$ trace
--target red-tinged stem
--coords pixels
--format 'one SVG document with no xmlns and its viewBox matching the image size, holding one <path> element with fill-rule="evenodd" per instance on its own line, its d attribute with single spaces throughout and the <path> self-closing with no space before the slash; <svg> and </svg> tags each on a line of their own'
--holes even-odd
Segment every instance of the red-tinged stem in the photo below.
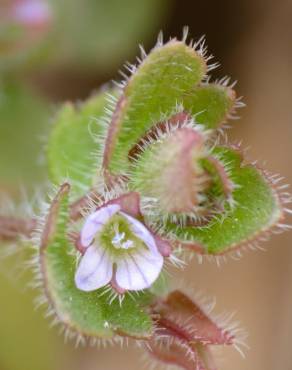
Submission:
<svg viewBox="0 0 292 370">
<path fill-rule="evenodd" d="M 223 328 L 219 327 L 199 306 L 183 293 L 177 290 L 171 292 L 165 300 L 160 301 L 159 300 L 154 308 L 154 312 L 160 314 L 160 318 L 158 320 L 158 326 L 172 332 L 174 336 L 175 336 L 181 340 L 185 340 L 189 342 L 198 342 L 205 345 L 232 345 L 234 340 L 233 334 Z"/>
<path fill-rule="evenodd" d="M 27 238 L 30 238 L 36 226 L 36 220 L 34 219 L 23 219 L 14 217 L 10 217 L 0 216 L 0 240 L 5 241 L 13 241 L 20 237 L 18 236 L 23 236 Z"/>
<path fill-rule="evenodd" d="M 26 219 L 8 216 L 0 216 L 0 241 L 16 241 L 22 236 L 27 238 L 31 237 L 37 226 L 37 219 L 33 218 L 26 218 Z M 90 204 L 90 199 L 97 199 L 98 195 L 92 191 L 88 195 L 81 198 L 75 202 L 70 205 L 70 217 L 73 221 L 77 220 L 82 217 L 81 210 L 85 207 Z"/>
<path fill-rule="evenodd" d="M 221 180 L 222 184 L 223 191 L 225 196 L 228 197 L 230 196 L 233 190 L 234 186 L 227 173 L 224 167 L 220 162 L 219 160 L 212 156 L 209 156 L 207 159 L 215 168 Z"/>
<path fill-rule="evenodd" d="M 119 100 L 117 104 L 116 108 L 113 114 L 111 122 L 109 127 L 108 134 L 106 140 L 103 161 L 103 168 L 108 169 L 108 168 L 111 158 L 116 140 L 118 134 L 120 129 L 121 121 L 121 116 L 123 112 L 124 108 L 126 104 L 126 99 L 123 95 Z"/>
<path fill-rule="evenodd" d="M 104 200 L 103 199 L 98 193 L 92 190 L 88 193 L 88 194 L 80 198 L 74 202 L 70 205 L 70 219 L 74 221 L 79 220 L 82 216 L 82 210 L 89 206 L 91 202 L 96 202 Z"/>
</svg>

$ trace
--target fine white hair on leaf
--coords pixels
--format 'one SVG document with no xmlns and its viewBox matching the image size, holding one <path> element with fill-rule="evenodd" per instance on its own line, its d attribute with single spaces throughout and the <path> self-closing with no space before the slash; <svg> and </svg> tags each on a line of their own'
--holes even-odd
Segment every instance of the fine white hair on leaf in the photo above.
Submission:
<svg viewBox="0 0 292 370">
<path fill-rule="evenodd" d="M 18 280 L 24 276 L 31 264 L 28 260 L 27 253 L 35 242 L 34 238 L 35 236 L 35 231 L 32 236 L 26 236 L 21 233 L 15 241 L 8 241 L 1 245 L 0 252 L 1 273 L 14 285 L 19 288 Z M 38 211 L 42 205 L 43 201 L 43 194 L 48 188 L 48 184 L 42 184 L 35 188 L 34 192 L 30 194 L 21 186 L 19 190 L 19 196 L 20 200 L 17 201 L 13 199 L 5 193 L 0 193 L 0 216 L 16 218 L 23 220 L 36 220 Z M 22 286 L 21 291 L 26 290 L 27 286 Z"/>
<path fill-rule="evenodd" d="M 127 85 L 131 76 L 136 73 L 138 69 L 143 63 L 147 55 L 145 51 L 142 46 L 140 46 L 141 58 L 137 58 L 138 64 L 125 63 L 125 68 L 126 72 L 120 70 L 123 80 L 120 82 L 113 82 L 119 90 L 118 96 L 121 97 L 124 89 Z M 101 153 L 97 159 L 102 159 L 105 148 L 105 139 L 107 136 L 107 127 L 110 125 L 112 116 L 115 109 L 116 102 L 114 99 L 114 102 L 110 102 L 106 107 L 105 112 L 105 116 L 101 120 L 102 125 L 101 126 L 105 128 L 104 133 L 100 137 L 99 144 L 100 142 L 100 149 L 99 153 Z M 193 48 L 195 52 L 203 58 L 207 65 L 207 72 L 208 72 L 218 67 L 218 63 L 215 63 L 208 65 L 208 61 L 210 61 L 213 57 L 212 55 L 208 55 L 206 45 L 205 36 L 203 36 L 196 42 L 190 41 L 189 47 Z M 155 45 L 154 49 L 162 47 L 164 44 L 163 35 L 161 31 L 158 36 L 156 45 Z M 184 26 L 183 33 L 182 42 L 186 43 L 188 36 L 188 28 Z M 170 38 L 170 42 L 176 40 L 176 38 Z"/>
<path fill-rule="evenodd" d="M 232 245 L 228 246 L 228 250 L 222 254 L 217 255 L 203 254 L 196 253 L 196 255 L 200 264 L 205 260 L 216 263 L 219 268 L 222 264 L 227 262 L 228 258 L 235 260 L 240 260 L 244 253 L 251 251 L 264 251 L 267 249 L 261 243 L 268 241 L 273 234 L 279 234 L 292 228 L 291 224 L 289 220 L 285 222 L 283 220 L 287 219 L 292 214 L 292 210 L 289 206 L 292 202 L 292 198 L 291 193 L 286 190 L 289 189 L 289 185 L 284 182 L 286 179 L 278 174 L 273 174 L 263 168 L 257 161 L 251 162 L 247 156 L 247 148 L 243 149 L 241 142 L 232 144 L 225 142 L 221 143 L 219 139 L 217 145 L 232 147 L 244 154 L 244 165 L 252 165 L 260 172 L 270 188 L 277 205 L 278 211 L 273 214 L 269 223 L 249 237 Z M 184 236 L 179 239 L 182 244 L 186 242 L 191 243 L 196 241 L 187 231 Z M 232 175 L 228 167 L 228 163 L 224 162 L 223 158 L 219 154 L 213 155 L 220 161 L 224 163 L 224 167 L 227 171 L 228 176 L 232 179 Z M 160 233 L 166 235 L 172 240 L 175 240 L 175 234 L 171 233 L 168 234 L 163 228 L 163 223 L 159 229 Z M 191 250 L 181 254 L 186 258 L 185 261 L 190 260 L 194 257 L 194 253 Z M 217 214 L 215 214 L 212 220 L 223 221 L 226 216 Z M 237 203 L 232 200 L 228 202 L 232 207 L 236 207 Z M 233 185 L 235 189 L 239 188 L 239 185 L 234 182 Z M 184 249 L 183 245 L 180 249 Z"/>
<path fill-rule="evenodd" d="M 192 301 L 197 304 L 208 317 L 220 328 L 225 332 L 231 333 L 229 334 L 234 337 L 232 346 L 239 352 L 242 357 L 246 356 L 245 355 L 244 351 L 249 349 L 247 342 L 248 334 L 246 330 L 242 328 L 240 322 L 234 319 L 236 312 L 229 312 L 227 311 L 219 313 L 216 313 L 216 298 L 208 296 L 204 293 L 202 289 L 196 289 L 187 282 L 182 279 L 176 279 L 171 282 L 171 284 L 168 291 L 179 290 L 181 291 L 191 298 Z M 187 320 L 184 325 L 188 325 Z"/>
<path fill-rule="evenodd" d="M 68 321 L 61 317 L 59 315 L 50 299 L 45 292 L 45 282 L 39 256 L 39 245 L 41 238 L 41 234 L 44 227 L 45 221 L 48 214 L 51 201 L 54 199 L 57 190 L 52 189 L 50 192 L 49 201 L 44 201 L 40 208 L 38 218 L 38 226 L 34 236 L 35 243 L 33 245 L 33 256 L 29 263 L 32 272 L 34 276 L 31 287 L 39 293 L 35 300 L 35 309 L 41 309 L 45 317 L 51 320 L 50 326 L 53 327 L 57 326 L 59 329 L 59 334 L 63 336 L 65 341 L 74 341 L 76 347 L 83 346 L 104 347 L 116 344 L 121 346 L 129 344 L 127 338 L 121 337 L 117 335 L 107 339 L 90 336 L 72 327 Z M 76 251 L 72 251 L 75 257 L 77 262 L 78 255 Z M 113 299 L 113 294 L 109 295 L 109 299 Z M 105 321 L 105 325 L 110 326 L 110 323 Z M 112 290 L 108 285 L 108 289 Z"/>
</svg>

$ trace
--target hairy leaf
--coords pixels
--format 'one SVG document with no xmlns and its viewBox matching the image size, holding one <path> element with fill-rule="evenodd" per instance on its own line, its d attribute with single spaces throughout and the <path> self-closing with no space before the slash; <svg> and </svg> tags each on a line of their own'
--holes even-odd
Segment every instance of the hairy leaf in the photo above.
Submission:
<svg viewBox="0 0 292 370">
<path fill-rule="evenodd" d="M 106 104 L 106 93 L 104 92 L 91 98 L 79 107 L 75 107 L 70 103 L 66 103 L 60 110 L 55 120 L 55 126 L 50 137 L 48 145 L 48 156 L 50 175 L 51 179 L 54 183 L 58 184 L 66 179 L 68 179 L 72 185 L 72 189 L 74 196 L 83 195 L 91 187 L 95 173 L 97 172 L 97 165 L 94 153 L 98 151 L 98 144 L 94 138 L 101 133 L 102 127 L 100 120 L 104 112 L 104 108 Z"/>
<path fill-rule="evenodd" d="M 249 244 L 256 236 L 268 230 L 276 224 L 282 218 L 282 209 L 277 195 L 269 182 L 261 171 L 251 164 L 242 164 L 241 154 L 237 150 L 226 147 L 217 147 L 213 154 L 217 156 L 225 165 L 228 169 L 228 173 L 235 186 L 232 194 L 233 198 L 234 204 L 229 206 L 229 209 L 213 218 L 207 225 L 200 227 L 194 227 L 190 226 L 180 227 L 169 223 L 167 229 L 175 233 L 180 242 L 185 246 L 203 253 L 214 254 L 221 254 L 241 246 Z"/>
<path fill-rule="evenodd" d="M 217 84 L 203 84 L 193 88 L 184 98 L 183 103 L 185 109 L 195 117 L 195 121 L 203 125 L 208 129 L 215 129 L 219 127 L 227 120 L 229 114 L 234 107 L 236 98 L 235 91 L 228 87 Z"/>
<path fill-rule="evenodd" d="M 78 290 L 75 285 L 74 278 L 76 267 L 76 252 L 73 246 L 67 239 L 68 207 L 68 200 L 69 184 L 63 184 L 59 192 L 53 201 L 47 219 L 45 228 L 43 234 L 40 252 L 43 275 L 46 293 L 53 308 L 57 316 L 63 324 L 74 331 L 87 337 L 93 337 L 110 338 L 115 334 L 123 335 L 142 338 L 148 337 L 152 332 L 152 321 L 149 315 L 145 313 L 142 307 L 148 303 L 152 296 L 150 293 L 143 293 L 133 296 L 126 294 L 121 306 L 117 298 L 110 304 L 110 293 L 103 288 L 90 293 Z"/>
<path fill-rule="evenodd" d="M 194 302 L 186 295 L 178 290 L 170 292 L 165 300 L 162 300 L 155 305 L 153 310 L 159 314 L 158 325 L 166 331 L 173 331 L 178 336 L 191 343 L 201 343 L 205 345 L 229 345 L 233 343 L 234 337 L 226 328 L 222 328 L 211 319 L 198 304 Z"/>
<path fill-rule="evenodd" d="M 176 366 L 186 370 L 198 369 L 199 370 L 216 370 L 209 345 L 232 345 L 234 341 L 234 335 L 225 328 L 219 326 L 194 302 L 190 298 L 180 291 L 177 290 L 172 292 L 164 299 L 157 300 L 153 307 L 154 317 L 157 317 L 155 335 L 147 342 L 147 349 L 150 355 L 162 363 Z"/>
<path fill-rule="evenodd" d="M 104 166 L 115 172 L 119 172 L 127 168 L 128 162 L 128 153 L 131 149 L 139 140 L 152 126 L 163 118 L 170 117 L 174 112 L 176 105 L 183 102 L 183 98 L 196 84 L 200 82 L 206 72 L 206 64 L 202 56 L 198 54 L 195 50 L 187 46 L 182 42 L 173 40 L 163 46 L 156 46 L 138 68 L 129 80 L 123 91 L 112 118 L 106 143 L 104 158 Z"/>
</svg>

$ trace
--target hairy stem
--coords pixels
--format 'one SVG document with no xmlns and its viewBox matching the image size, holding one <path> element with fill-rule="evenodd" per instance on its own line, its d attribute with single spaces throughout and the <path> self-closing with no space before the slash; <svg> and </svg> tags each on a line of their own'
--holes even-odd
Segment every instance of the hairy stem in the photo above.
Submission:
<svg viewBox="0 0 292 370">
<path fill-rule="evenodd" d="M 25 219 L 13 217 L 0 216 L 0 241 L 12 241 L 16 240 L 21 236 L 27 237 L 27 238 L 31 237 L 32 233 L 34 230 L 36 226 L 36 220 L 32 218 L 33 219 Z"/>
<path fill-rule="evenodd" d="M 30 238 L 36 229 L 37 225 L 37 218 L 24 218 L 9 216 L 0 215 L 0 241 L 10 242 L 13 241 L 17 241 L 20 237 Z M 82 217 L 81 210 L 89 205 L 91 201 L 97 200 L 99 197 L 97 193 L 91 190 L 87 195 L 82 197 L 70 205 L 70 219 L 74 221 Z"/>
</svg>

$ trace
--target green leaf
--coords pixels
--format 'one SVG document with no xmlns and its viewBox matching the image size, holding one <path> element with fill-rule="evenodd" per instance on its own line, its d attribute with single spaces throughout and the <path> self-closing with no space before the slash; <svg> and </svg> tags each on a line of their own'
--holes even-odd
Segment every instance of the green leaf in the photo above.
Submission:
<svg viewBox="0 0 292 370">
<path fill-rule="evenodd" d="M 184 97 L 184 108 L 194 116 L 196 121 L 197 122 L 203 125 L 208 129 L 216 129 L 225 122 L 228 117 L 228 113 L 230 113 L 234 106 L 236 99 L 235 91 L 228 87 L 217 84 L 203 84 L 196 87 Z"/>
<path fill-rule="evenodd" d="M 182 42 L 173 40 L 163 46 L 156 46 L 138 68 L 129 80 L 124 90 L 112 119 L 110 130 L 107 138 L 105 156 L 104 160 L 105 166 L 110 168 L 114 172 L 119 172 L 125 170 L 128 165 L 128 152 L 153 125 L 163 119 L 171 116 L 174 112 L 176 105 L 183 102 L 183 98 L 196 84 L 200 82 L 206 72 L 206 64 L 202 56 L 198 54 L 195 50 L 187 46 Z"/>
<path fill-rule="evenodd" d="M 55 126 L 49 139 L 47 154 L 48 156 L 50 177 L 53 182 L 57 184 L 61 183 L 64 179 L 68 179 L 72 185 L 73 195 L 78 197 L 83 195 L 91 188 L 94 176 L 97 172 L 97 161 L 94 154 L 100 149 L 94 137 L 100 135 L 102 130 L 102 126 L 100 120 L 104 113 L 104 108 L 106 104 L 106 93 L 104 92 L 91 98 L 82 105 L 78 107 L 76 107 L 70 103 L 63 104 L 55 120 Z"/>
<path fill-rule="evenodd" d="M 200 227 L 178 227 L 173 224 L 168 224 L 167 229 L 175 233 L 177 237 L 182 244 L 188 247 L 200 250 L 204 253 L 213 254 L 221 254 L 241 246 L 248 244 L 262 232 L 267 231 L 277 223 L 282 215 L 282 210 L 277 195 L 261 171 L 251 164 L 243 165 L 241 155 L 237 150 L 226 147 L 217 147 L 213 154 L 226 164 L 230 178 L 236 186 L 233 192 L 234 206 L 230 206 L 227 211 L 214 217 L 206 226 Z"/>
<path fill-rule="evenodd" d="M 74 278 L 76 267 L 76 253 L 73 245 L 68 242 L 67 237 L 68 209 L 68 200 L 69 184 L 63 184 L 59 192 L 52 203 L 44 231 L 40 250 L 42 269 L 46 293 L 52 306 L 56 312 L 57 317 L 67 326 L 78 333 L 91 337 L 111 338 L 115 334 L 119 334 L 134 337 L 144 338 L 150 336 L 153 329 L 151 317 L 142 308 L 151 301 L 152 295 L 148 292 L 133 296 L 126 294 L 122 304 L 116 299 L 110 304 L 110 293 L 103 288 L 93 292 L 84 292 L 77 289 L 75 285 Z"/>
</svg>

